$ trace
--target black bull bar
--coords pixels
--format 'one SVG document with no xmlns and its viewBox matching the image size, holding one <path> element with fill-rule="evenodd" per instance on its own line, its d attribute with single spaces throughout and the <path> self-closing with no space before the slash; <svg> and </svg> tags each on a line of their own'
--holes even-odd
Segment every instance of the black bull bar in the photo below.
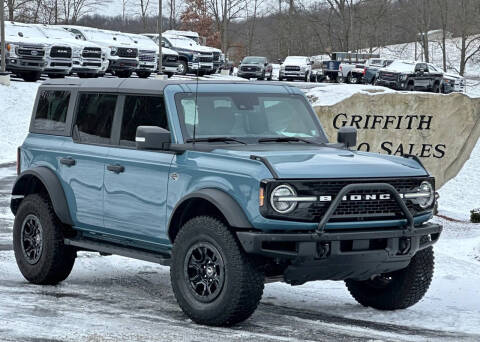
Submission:
<svg viewBox="0 0 480 342">
<path fill-rule="evenodd" d="M 281 260 L 290 260 L 284 274 L 285 280 L 293 284 L 300 284 L 310 280 L 330 279 L 335 280 L 352 278 L 359 279 L 366 279 L 374 274 L 391 272 L 408 266 L 410 260 L 417 252 L 434 244 L 438 239 L 442 230 L 442 225 L 426 223 L 416 226 L 412 215 L 398 192 L 391 184 L 383 183 L 365 183 L 363 184 L 349 184 L 342 188 L 330 205 L 314 232 L 289 232 L 267 233 L 259 231 L 237 231 L 237 235 L 245 251 L 250 254 L 260 255 Z M 345 196 L 353 191 L 378 190 L 385 191 L 391 194 L 406 217 L 407 224 L 398 229 L 389 227 L 374 229 L 351 229 L 344 231 L 329 231 L 324 229 Z"/>
</svg>

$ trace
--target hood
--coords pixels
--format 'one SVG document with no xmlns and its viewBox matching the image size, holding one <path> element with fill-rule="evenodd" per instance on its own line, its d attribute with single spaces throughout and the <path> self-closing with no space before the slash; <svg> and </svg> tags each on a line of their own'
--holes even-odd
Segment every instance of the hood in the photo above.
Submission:
<svg viewBox="0 0 480 342">
<path fill-rule="evenodd" d="M 16 45 L 23 44 L 27 44 L 36 45 L 34 46 L 42 45 L 46 47 L 52 45 L 52 42 L 46 38 L 40 37 L 31 38 L 23 37 L 12 37 L 7 36 L 5 41 Z"/>
<path fill-rule="evenodd" d="M 59 45 L 73 47 L 84 47 L 88 45 L 90 46 L 88 47 L 95 47 L 94 44 L 81 44 L 83 43 L 87 43 L 82 41 L 74 39 L 75 38 L 70 39 L 62 38 L 49 38 L 49 41 L 50 45 L 54 45 L 58 46 Z"/>
<path fill-rule="evenodd" d="M 267 144 L 263 145 L 247 145 L 236 148 L 222 149 L 216 149 L 215 153 L 249 159 L 251 155 L 266 157 L 281 178 L 311 179 L 326 178 L 368 178 L 401 177 L 427 176 L 427 172 L 415 160 L 400 157 L 326 147 L 284 146 L 287 144 L 278 144 L 274 145 Z M 282 150 L 271 150 L 275 147 Z"/>
<path fill-rule="evenodd" d="M 443 74 L 445 78 L 449 78 L 457 80 L 462 80 L 465 78 L 461 76 L 461 75 L 453 73 L 447 72 L 443 72 Z"/>
</svg>

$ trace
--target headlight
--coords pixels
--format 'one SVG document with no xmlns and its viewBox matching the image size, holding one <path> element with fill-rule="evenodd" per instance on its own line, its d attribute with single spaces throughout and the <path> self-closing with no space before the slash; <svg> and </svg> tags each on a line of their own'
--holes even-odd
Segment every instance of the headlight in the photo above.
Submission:
<svg viewBox="0 0 480 342">
<path fill-rule="evenodd" d="M 433 203 L 435 198 L 435 195 L 433 187 L 430 182 L 424 181 L 424 183 L 423 181 L 418 189 L 418 192 L 424 196 L 417 198 L 415 202 L 423 209 L 430 207 Z"/>
<path fill-rule="evenodd" d="M 401 81 L 405 81 L 406 80 L 408 76 L 406 75 L 401 75 L 400 78 Z"/>
<path fill-rule="evenodd" d="M 118 49 L 115 47 L 110 47 L 110 53 L 113 57 L 114 56 L 117 54 Z"/>
<path fill-rule="evenodd" d="M 294 189 L 288 185 L 284 184 L 278 186 L 272 191 L 270 199 L 270 203 L 273 209 L 277 212 L 283 214 L 289 213 L 294 210 L 297 205 L 297 202 L 288 200 L 284 197 L 296 197 L 296 193 Z"/>
</svg>

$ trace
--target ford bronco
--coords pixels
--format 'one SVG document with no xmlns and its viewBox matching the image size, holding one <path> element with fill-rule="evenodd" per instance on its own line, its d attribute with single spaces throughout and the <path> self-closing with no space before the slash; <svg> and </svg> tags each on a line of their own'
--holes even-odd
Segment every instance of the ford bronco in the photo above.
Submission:
<svg viewBox="0 0 480 342">
<path fill-rule="evenodd" d="M 24 278 L 35 284 L 56 284 L 66 279 L 72 270 L 78 251 L 95 251 L 105 255 L 114 254 L 169 265 L 173 292 L 181 308 L 196 323 L 221 326 L 235 324 L 248 318 L 258 306 L 266 282 L 283 281 L 294 286 L 317 280 L 344 280 L 349 291 L 360 304 L 382 310 L 404 309 L 418 302 L 426 292 L 432 279 L 434 264 L 432 245 L 438 240 L 442 227 L 429 222 L 435 203 L 435 182 L 416 157 L 384 155 L 355 151 L 356 129 L 345 126 L 338 131 L 338 142 L 329 142 L 315 113 L 302 92 L 295 87 L 269 82 L 207 82 L 128 79 L 69 79 L 45 81 L 39 88 L 28 136 L 18 151 L 18 176 L 12 191 L 11 209 L 15 216 L 13 237 L 16 260 Z"/>
</svg>

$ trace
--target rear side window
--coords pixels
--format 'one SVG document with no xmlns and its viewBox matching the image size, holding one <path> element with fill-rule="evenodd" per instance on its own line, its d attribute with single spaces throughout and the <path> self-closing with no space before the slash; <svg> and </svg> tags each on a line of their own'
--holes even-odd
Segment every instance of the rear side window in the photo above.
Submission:
<svg viewBox="0 0 480 342">
<path fill-rule="evenodd" d="M 73 136 L 75 140 L 85 143 L 102 144 L 111 144 L 111 133 L 117 98 L 117 95 L 96 93 L 94 94 L 81 94 L 78 100 L 76 117 L 73 129 Z"/>
<path fill-rule="evenodd" d="M 163 97 L 153 96 L 126 96 L 122 121 L 120 141 L 120 145 L 127 146 L 135 146 L 135 142 L 136 130 L 138 126 L 156 126 L 168 129 L 167 116 Z"/>
<path fill-rule="evenodd" d="M 65 129 L 65 125 L 68 109 L 70 97 L 70 91 L 58 91 L 44 90 L 41 91 L 33 124 L 33 129 L 40 131 L 64 133 Z"/>
</svg>

